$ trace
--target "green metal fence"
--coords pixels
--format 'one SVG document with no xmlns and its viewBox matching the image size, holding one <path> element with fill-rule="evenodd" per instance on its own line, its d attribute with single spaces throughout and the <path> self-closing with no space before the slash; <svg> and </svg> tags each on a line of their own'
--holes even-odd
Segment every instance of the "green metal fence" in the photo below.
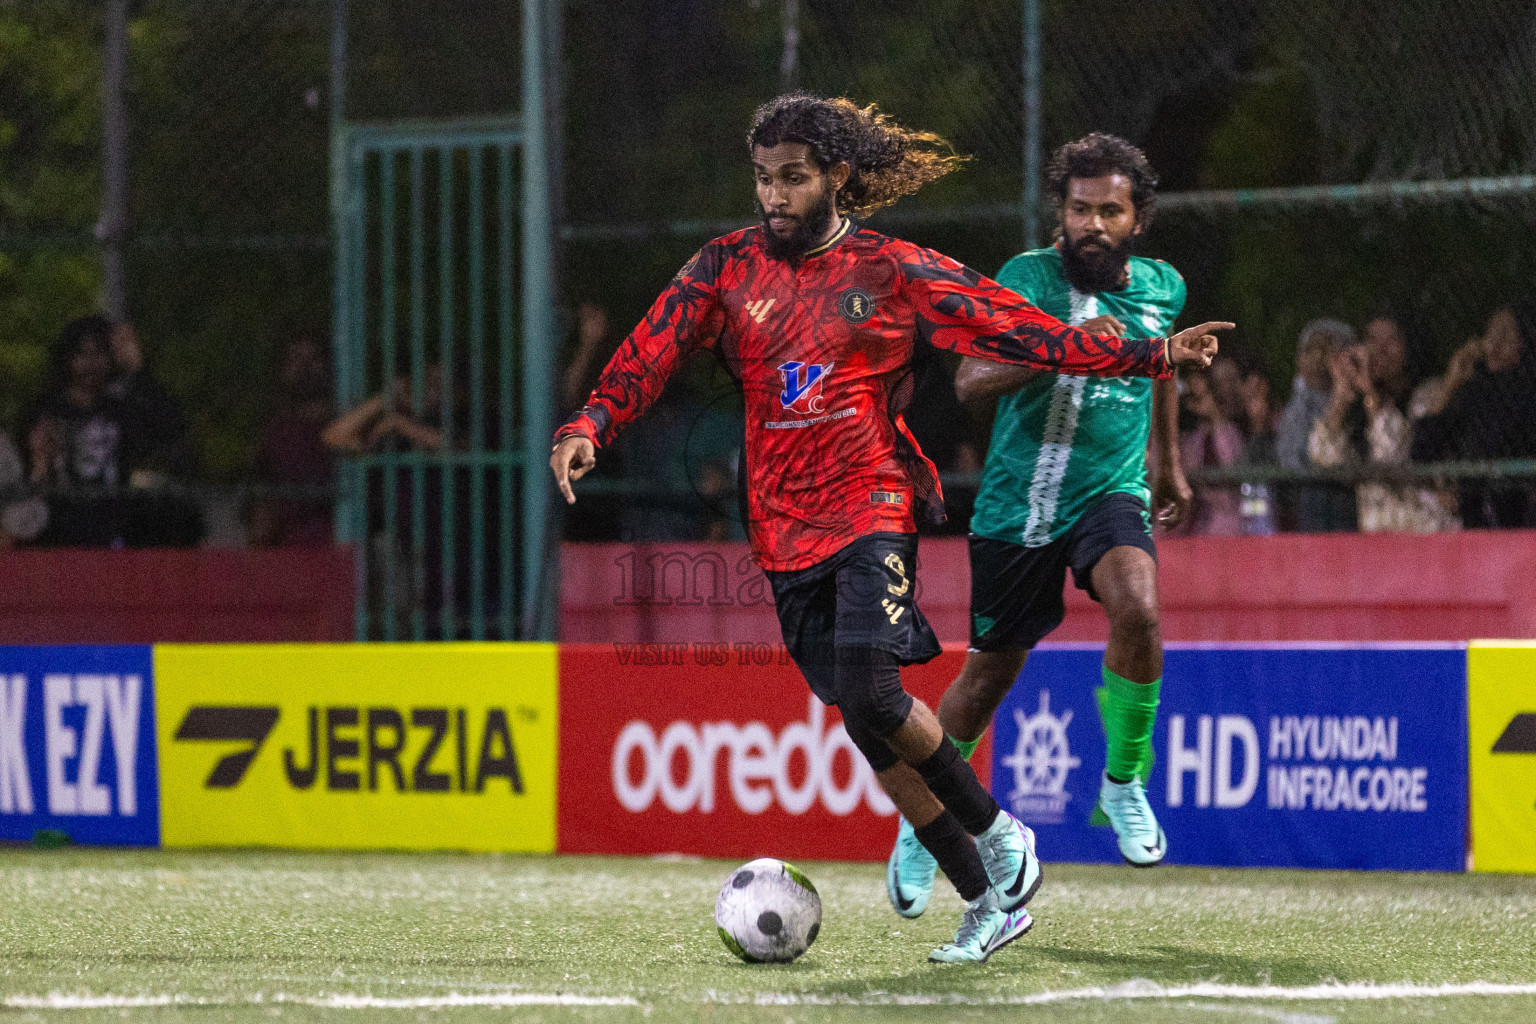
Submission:
<svg viewBox="0 0 1536 1024">
<path fill-rule="evenodd" d="M 345 411 L 372 401 L 367 452 L 343 464 L 337 520 L 338 540 L 357 545 L 357 634 L 360 639 L 510 639 L 525 632 L 519 616 L 532 598 L 523 593 L 515 566 L 542 511 L 522 477 L 529 464 L 522 438 L 543 435 L 528 428 L 519 335 L 518 290 L 522 127 L 515 119 L 343 125 L 339 213 L 336 369 L 338 404 Z M 531 468 L 543 473 L 542 457 Z"/>
</svg>

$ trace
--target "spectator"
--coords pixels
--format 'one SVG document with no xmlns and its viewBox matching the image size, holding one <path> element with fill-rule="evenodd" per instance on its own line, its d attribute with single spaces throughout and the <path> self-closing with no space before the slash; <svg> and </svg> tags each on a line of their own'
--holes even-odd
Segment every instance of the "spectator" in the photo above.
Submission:
<svg viewBox="0 0 1536 1024">
<path fill-rule="evenodd" d="M 42 533 L 48 523 L 48 508 L 43 498 L 27 492 L 26 472 L 16 448 L 9 435 L 0 430 L 0 549 L 6 549 L 34 539 Z"/>
<path fill-rule="evenodd" d="M 1406 353 L 1401 332 L 1392 321 L 1372 320 L 1365 342 L 1336 351 L 1329 361 L 1334 388 L 1323 414 L 1314 421 L 1307 451 L 1312 464 L 1322 467 L 1350 467 L 1364 464 L 1386 466 L 1407 464 L 1412 440 L 1409 421 L 1395 396 L 1404 396 L 1407 390 L 1403 372 Z M 1362 532 L 1393 531 L 1427 533 L 1449 528 L 1451 514 L 1431 490 L 1367 480 L 1356 486 L 1358 526 Z"/>
<path fill-rule="evenodd" d="M 463 462 L 449 470 L 447 426 L 451 426 L 455 453 L 472 450 L 469 390 L 457 379 L 448 396 L 440 362 L 432 362 L 423 374 L 421 414 L 414 413 L 411 381 L 398 378 L 393 396 L 375 395 L 342 414 L 322 430 L 323 443 L 338 455 L 371 455 L 408 452 L 445 457 L 425 460 L 425 466 L 399 469 L 393 495 L 383 492 L 383 473 L 369 473 L 370 557 L 378 568 L 369 576 L 393 591 L 397 616 L 423 615 L 432 635 L 455 640 L 461 631 L 458 614 L 468 609 L 473 601 L 474 531 L 479 527 L 484 548 L 483 566 L 499 566 L 500 531 L 492 526 L 500 521 L 499 481 L 493 468 L 476 470 Z M 488 621 L 499 615 L 499 591 L 493 570 L 485 572 L 482 596 Z M 483 448 L 493 452 L 500 443 L 494 416 L 486 416 Z M 443 523 L 449 486 L 454 496 L 452 521 Z M 415 514 L 418 499 L 425 514 L 417 537 Z M 392 532 L 384 528 L 391 505 L 395 524 Z M 478 484 L 481 497 L 478 512 L 474 495 Z"/>
<path fill-rule="evenodd" d="M 201 534 L 201 515 L 193 501 L 164 489 L 172 473 L 183 473 L 189 463 L 186 428 L 177 406 L 147 372 L 136 336 L 128 325 L 115 325 L 102 315 L 90 315 L 68 323 L 50 350 L 46 393 L 28 418 L 29 480 L 35 486 L 50 491 L 49 529 L 38 542 L 66 546 L 186 546 L 196 543 Z"/>
<path fill-rule="evenodd" d="M 343 413 L 324 428 L 321 435 L 323 444 L 336 453 L 348 455 L 376 454 L 388 451 L 441 451 L 445 434 L 441 428 L 441 411 L 443 382 L 441 364 L 434 362 L 426 367 L 423 379 L 422 413 L 418 419 L 412 412 L 412 382 L 406 377 L 397 378 L 393 395 L 378 394 Z"/>
<path fill-rule="evenodd" d="M 1356 346 L 1357 340 L 1354 331 L 1341 321 L 1325 318 L 1309 322 L 1302 330 L 1298 340 L 1297 371 L 1290 400 L 1283 412 L 1276 440 L 1277 457 L 1281 466 L 1290 469 L 1313 469 L 1309 451 L 1313 425 L 1329 406 L 1334 390 L 1330 361 L 1337 352 Z M 1355 530 L 1357 518 L 1353 489 L 1348 486 L 1330 483 L 1298 484 L 1292 491 L 1295 529 L 1301 533 Z"/>
<path fill-rule="evenodd" d="M 1279 415 L 1272 403 L 1268 378 L 1258 369 L 1249 369 L 1243 373 L 1239 386 L 1241 418 L 1240 422 L 1245 438 L 1243 463 L 1257 465 L 1271 465 L 1277 462 L 1277 434 Z"/>
<path fill-rule="evenodd" d="M 1382 400 L 1392 403 L 1401 412 L 1407 412 L 1412 386 L 1408 368 L 1408 346 L 1407 335 L 1396 316 L 1384 313 L 1374 317 L 1364 325 L 1361 335 L 1367 354 L 1370 375 L 1377 393 Z"/>
<path fill-rule="evenodd" d="M 1521 459 L 1536 456 L 1536 325 L 1536 298 L 1501 308 L 1490 316 L 1484 335 L 1467 342 L 1453 356 L 1444 377 L 1424 384 L 1414 396 L 1414 410 L 1423 414 L 1413 456 L 1424 461 Z M 1463 525 L 1472 528 L 1512 528 L 1536 526 L 1529 485 L 1519 483 L 1468 479 L 1460 487 L 1460 508 Z"/>
<path fill-rule="evenodd" d="M 311 332 L 297 332 L 286 340 L 278 373 L 280 393 L 278 407 L 262 426 L 257 447 L 257 472 L 262 483 L 277 488 L 306 489 L 310 494 L 264 494 L 252 502 L 249 515 L 250 542 L 257 547 L 330 545 L 334 534 L 332 501 L 321 492 L 334 483 L 334 457 L 321 436 L 332 415 L 331 381 L 322 342 Z"/>
<path fill-rule="evenodd" d="M 1180 377 L 1184 385 L 1182 403 L 1186 421 L 1194 424 L 1181 440 L 1181 460 L 1186 471 L 1234 466 L 1240 462 L 1244 450 L 1244 437 L 1237 424 L 1233 422 L 1217 393 L 1213 382 L 1219 378 L 1228 389 L 1235 378 L 1232 367 L 1218 368 L 1219 363 L 1232 363 L 1229 358 L 1218 356 L 1207 373 L 1186 373 Z M 1186 521 L 1170 533 L 1176 535 L 1204 535 L 1235 536 L 1243 533 L 1238 488 L 1234 485 L 1196 484 L 1194 498 Z"/>
<path fill-rule="evenodd" d="M 133 325 L 125 321 L 112 324 L 110 336 L 110 347 L 113 363 L 113 377 L 107 387 L 108 394 L 122 403 L 128 420 L 126 455 L 130 470 L 129 486 L 144 488 L 162 486 L 171 479 L 187 477 L 192 466 L 190 436 L 186 419 L 177 403 L 146 368 L 142 348 Z"/>
</svg>

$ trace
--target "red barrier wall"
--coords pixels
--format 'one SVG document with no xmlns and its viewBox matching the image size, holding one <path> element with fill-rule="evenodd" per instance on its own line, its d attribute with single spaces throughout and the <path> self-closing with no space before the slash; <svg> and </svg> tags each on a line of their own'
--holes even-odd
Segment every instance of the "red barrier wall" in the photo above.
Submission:
<svg viewBox="0 0 1536 1024">
<path fill-rule="evenodd" d="M 353 564 L 349 547 L 258 550 L 215 549 L 106 551 L 69 549 L 8 551 L 0 555 L 0 644 L 87 643 L 345 641 L 353 638 Z"/>
<path fill-rule="evenodd" d="M 560 647 L 560 720 L 557 848 L 562 852 L 614 854 L 681 854 L 748 859 L 766 855 L 797 859 L 884 860 L 896 835 L 896 814 L 842 730 L 837 709 L 821 707 L 779 646 L 700 644 L 564 645 Z M 903 682 L 911 693 L 934 704 L 957 672 L 964 652 L 952 646 L 932 662 L 905 672 Z M 990 782 L 990 732 L 972 760 L 985 785 Z"/>
<path fill-rule="evenodd" d="M 1460 641 L 1479 637 L 1536 638 L 1536 531 L 1468 531 L 1424 536 L 1392 534 L 1281 535 L 1267 538 L 1169 538 L 1159 542 L 1164 635 L 1167 640 L 1284 641 L 1329 640 L 1410 641 Z M 779 641 L 779 631 L 764 578 L 751 564 L 745 544 L 599 545 L 566 544 L 562 550 L 561 630 L 564 641 Z M 963 538 L 940 538 L 921 542 L 918 579 L 920 604 L 943 640 L 962 643 L 967 637 L 969 566 Z M 1067 619 L 1051 640 L 1097 641 L 1107 637 L 1105 619 L 1086 595 L 1067 585 Z"/>
</svg>

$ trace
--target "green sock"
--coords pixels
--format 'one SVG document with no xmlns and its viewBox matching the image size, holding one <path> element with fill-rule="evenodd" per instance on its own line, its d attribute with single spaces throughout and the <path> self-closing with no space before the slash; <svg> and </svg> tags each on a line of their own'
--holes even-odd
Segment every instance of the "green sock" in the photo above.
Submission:
<svg viewBox="0 0 1536 1024">
<path fill-rule="evenodd" d="M 969 761 L 980 742 L 980 737 L 974 740 L 968 741 L 963 741 L 952 736 L 948 736 L 949 741 L 958 749 L 965 760 Z"/>
<path fill-rule="evenodd" d="M 1149 779 L 1153 763 L 1152 736 L 1160 695 L 1161 677 L 1148 684 L 1134 683 L 1103 667 L 1102 674 L 1104 685 L 1097 693 L 1106 739 L 1106 773 L 1120 779 L 1141 778 L 1144 783 Z"/>
</svg>

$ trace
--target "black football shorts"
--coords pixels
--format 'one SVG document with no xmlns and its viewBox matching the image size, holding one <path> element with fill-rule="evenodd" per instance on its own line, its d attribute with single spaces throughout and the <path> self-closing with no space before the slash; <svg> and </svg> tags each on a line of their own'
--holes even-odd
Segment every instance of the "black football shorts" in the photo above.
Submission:
<svg viewBox="0 0 1536 1024">
<path fill-rule="evenodd" d="M 1115 546 L 1139 547 L 1156 558 L 1148 508 L 1139 497 L 1117 491 L 1094 500 L 1066 533 L 1043 547 L 1029 547 L 972 534 L 969 538 L 971 581 L 971 651 L 989 651 L 1012 648 L 1030 649 L 1063 622 L 1065 613 L 1063 594 L 1066 570 L 1070 567 L 1075 585 L 1097 600 L 1090 578 L 1094 567 Z"/>
<path fill-rule="evenodd" d="M 941 653 L 939 641 L 915 602 L 917 534 L 883 532 L 861 536 L 829 558 L 797 571 L 764 571 L 771 585 L 786 647 L 821 702 L 835 704 L 834 668 L 838 651 L 873 648 L 893 655 L 901 665 L 927 662 Z"/>
</svg>

